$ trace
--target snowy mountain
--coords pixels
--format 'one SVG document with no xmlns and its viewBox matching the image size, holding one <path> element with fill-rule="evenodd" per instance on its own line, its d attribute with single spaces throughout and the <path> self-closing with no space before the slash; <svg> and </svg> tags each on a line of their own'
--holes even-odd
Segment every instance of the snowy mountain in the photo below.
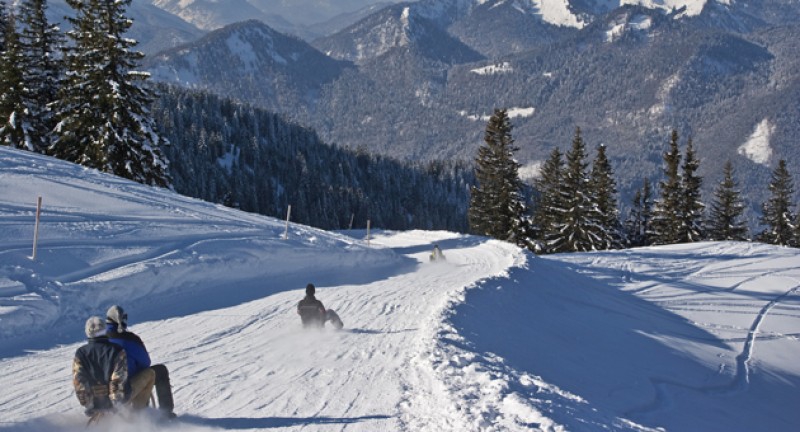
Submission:
<svg viewBox="0 0 800 432">
<path fill-rule="evenodd" d="M 703 243 L 607 252 L 537 257 L 503 242 L 445 232 L 326 232 L 220 207 L 26 152 L 0 147 L 0 384 L 0 431 L 84 431 L 86 420 L 70 385 L 71 358 L 83 339 L 83 323 L 90 314 L 102 315 L 112 303 L 124 305 L 131 329 L 143 338 L 154 361 L 169 367 L 178 416 L 176 424 L 159 424 L 151 411 L 106 422 L 102 430 L 118 432 L 242 430 L 397 431 L 560 431 L 795 431 L 799 426 L 800 344 L 800 250 L 747 243 Z M 307 282 L 317 284 L 317 297 L 344 319 L 345 330 L 304 331 L 294 310 Z M 37 196 L 44 198 L 36 257 L 31 259 Z M 427 258 L 434 243 L 441 246 L 447 261 L 433 264 Z"/>
<path fill-rule="evenodd" d="M 451 36 L 435 22 L 422 16 L 412 13 L 412 6 L 401 4 L 386 8 L 353 26 L 331 37 L 316 41 L 313 45 L 333 58 L 363 63 L 377 58 L 394 49 L 415 49 L 425 57 L 449 63 L 462 63 L 480 60 L 482 56 Z"/>
<path fill-rule="evenodd" d="M 153 5 L 177 16 L 205 30 L 215 30 L 239 22 L 254 19 L 259 20 L 268 25 L 285 33 L 302 37 L 308 40 L 329 34 L 346 26 L 359 19 L 374 8 L 387 5 L 396 0 L 300 0 L 228 0 L 224 1 L 210 0 L 150 0 Z"/>
<path fill-rule="evenodd" d="M 311 110 L 324 83 L 333 80 L 351 65 L 326 56 L 298 38 L 284 35 L 255 19 L 232 25 L 212 32 L 194 43 L 163 52 L 146 60 L 143 66 L 151 71 L 153 79 L 192 88 L 210 88 L 228 97 L 256 103 L 260 106 L 277 110 L 283 106 L 305 107 Z"/>
<path fill-rule="evenodd" d="M 127 14 L 133 23 L 127 36 L 139 42 L 135 49 L 148 55 L 196 40 L 203 35 L 204 31 L 174 15 L 145 2 L 136 2 L 130 4 Z M 70 24 L 65 21 L 65 16 L 74 16 L 74 11 L 67 4 L 65 0 L 47 1 L 47 14 L 49 22 L 58 24 L 61 30 L 65 31 L 70 28 Z"/>
</svg>

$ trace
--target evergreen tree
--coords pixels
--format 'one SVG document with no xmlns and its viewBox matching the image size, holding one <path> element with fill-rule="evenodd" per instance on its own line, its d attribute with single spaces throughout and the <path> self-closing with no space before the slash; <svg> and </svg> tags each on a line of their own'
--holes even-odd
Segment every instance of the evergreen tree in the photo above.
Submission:
<svg viewBox="0 0 800 432">
<path fill-rule="evenodd" d="M 57 51 L 63 48 L 63 41 L 57 26 L 48 24 L 46 13 L 46 0 L 27 0 L 20 4 L 20 20 L 23 26 L 20 36 L 20 44 L 22 48 L 22 63 L 23 79 L 25 84 L 24 101 L 26 112 L 26 122 L 29 126 L 30 151 L 43 152 L 49 147 L 51 133 L 55 125 L 55 119 L 51 109 L 57 96 L 59 81 L 62 71 L 60 58 L 56 55 Z"/>
<path fill-rule="evenodd" d="M 598 224 L 600 228 L 601 242 L 599 249 L 611 249 L 621 247 L 621 230 L 617 198 L 617 190 L 613 170 L 607 157 L 605 145 L 600 145 L 597 150 L 597 154 L 593 162 L 590 180 L 590 192 L 596 202 L 599 213 Z"/>
<path fill-rule="evenodd" d="M 518 174 L 519 164 L 512 156 L 517 149 L 513 143 L 510 120 L 505 109 L 496 109 L 487 124 L 484 139 L 485 145 L 479 148 L 475 171 L 478 184 L 471 188 L 471 197 L 468 215 L 471 229 L 474 233 L 488 236 L 522 245 L 529 244 L 526 219 L 524 215 L 525 209 L 522 198 L 522 184 Z"/>
<path fill-rule="evenodd" d="M 626 230 L 627 244 L 633 247 L 645 246 L 650 244 L 648 236 L 650 222 L 652 217 L 652 190 L 649 179 L 645 178 L 641 189 L 637 190 L 634 196 L 631 210 L 626 225 Z"/>
<path fill-rule="evenodd" d="M 670 149 L 664 156 L 665 165 L 664 169 L 665 179 L 659 183 L 661 193 L 660 199 L 656 201 L 650 226 L 651 230 L 648 234 L 654 244 L 673 244 L 684 240 L 681 236 L 682 231 L 681 204 L 683 200 L 683 194 L 681 178 L 679 172 L 681 157 L 678 146 L 678 132 L 673 129 L 670 140 Z"/>
<path fill-rule="evenodd" d="M 66 0 L 75 11 L 75 17 L 69 19 L 74 28 L 66 34 L 74 42 L 66 54 L 67 77 L 62 87 L 57 114 L 59 122 L 56 127 L 57 138 L 51 147 L 52 153 L 58 157 L 150 185 L 168 186 L 167 164 L 160 147 L 166 144 L 154 127 L 148 108 L 154 97 L 153 93 L 145 86 L 148 75 L 134 70 L 143 54 L 131 50 L 137 42 L 123 36 L 132 24 L 124 15 L 131 0 Z"/>
<path fill-rule="evenodd" d="M 600 224 L 601 216 L 595 200 L 591 195 L 590 181 L 587 172 L 586 151 L 579 126 L 575 132 L 571 148 L 566 155 L 566 166 L 560 191 L 561 199 L 565 205 L 563 210 L 557 217 L 554 237 L 547 239 L 548 249 L 554 252 L 575 252 L 595 250 L 602 248 L 603 240 Z"/>
<path fill-rule="evenodd" d="M 25 88 L 22 67 L 22 51 L 19 41 L 19 36 L 16 29 L 16 22 L 13 14 L 8 14 L 5 21 L 4 42 L 5 50 L 0 53 L 0 144 L 15 148 L 30 149 L 25 120 L 26 114 L 23 101 Z"/>
<path fill-rule="evenodd" d="M 705 206 L 702 202 L 701 195 L 702 178 L 697 175 L 697 171 L 699 166 L 699 162 L 694 151 L 692 139 L 689 138 L 682 168 L 682 189 L 680 210 L 681 226 L 678 242 L 695 242 L 703 239 L 703 232 L 702 223 Z"/>
<path fill-rule="evenodd" d="M 707 224 L 709 238 L 713 240 L 720 240 L 743 241 L 747 240 L 747 224 L 741 218 L 745 208 L 738 189 L 738 183 L 734 180 L 733 173 L 733 166 L 730 160 L 724 165 L 724 178 L 715 191 L 714 196 L 714 200 L 711 205 L 709 219 Z"/>
<path fill-rule="evenodd" d="M 564 168 L 563 154 L 555 147 L 542 168 L 541 175 L 535 182 L 536 195 L 534 200 L 532 224 L 533 228 L 533 236 L 540 242 L 535 252 L 549 252 L 546 246 L 546 239 L 556 237 L 556 222 L 559 216 L 565 212 L 565 205 L 560 191 Z"/>
<path fill-rule="evenodd" d="M 792 199 L 794 192 L 793 180 L 787 169 L 785 160 L 781 159 L 777 167 L 773 172 L 769 188 L 771 195 L 768 201 L 762 204 L 762 215 L 761 222 L 767 226 L 758 236 L 758 240 L 765 243 L 780 245 L 791 245 L 795 234 L 794 217 L 791 210 L 793 206 Z"/>
<path fill-rule="evenodd" d="M 6 31 L 8 19 L 8 9 L 5 1 L 0 0 L 0 53 L 4 52 L 5 50 Z"/>
</svg>

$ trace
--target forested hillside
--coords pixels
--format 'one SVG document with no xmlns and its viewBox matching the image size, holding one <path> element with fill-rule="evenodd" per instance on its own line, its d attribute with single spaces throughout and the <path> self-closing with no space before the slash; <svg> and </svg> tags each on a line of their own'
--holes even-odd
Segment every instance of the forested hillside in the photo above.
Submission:
<svg viewBox="0 0 800 432">
<path fill-rule="evenodd" d="M 403 163 L 389 158 L 340 148 L 324 143 L 314 131 L 289 122 L 279 115 L 204 93 L 162 86 L 153 114 L 171 144 L 163 149 L 171 163 L 170 170 L 174 187 L 179 193 L 267 215 L 283 218 L 291 204 L 291 220 L 327 229 L 349 228 L 352 219 L 354 227 L 365 227 L 368 219 L 375 226 L 390 229 L 445 229 L 465 232 L 469 187 L 474 181 L 471 167 L 467 163 L 451 162 Z"/>
</svg>

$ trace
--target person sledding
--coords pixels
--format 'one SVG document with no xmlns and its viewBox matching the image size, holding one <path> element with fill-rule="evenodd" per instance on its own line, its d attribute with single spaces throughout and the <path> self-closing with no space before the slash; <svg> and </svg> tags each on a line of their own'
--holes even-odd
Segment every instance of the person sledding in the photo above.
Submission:
<svg viewBox="0 0 800 432">
<path fill-rule="evenodd" d="M 148 397 L 152 387 L 143 386 L 136 392 L 128 383 L 128 364 L 126 351 L 118 345 L 111 342 L 108 337 L 104 322 L 100 317 L 94 316 L 88 319 L 85 325 L 85 331 L 88 341 L 76 351 L 72 366 L 72 374 L 74 390 L 79 402 L 84 408 L 84 412 L 89 418 L 88 424 L 95 423 L 106 414 L 130 407 L 135 409 L 142 407 L 137 401 L 142 399 L 143 395 Z"/>
<path fill-rule="evenodd" d="M 315 296 L 315 288 L 314 284 L 310 283 L 306 285 L 306 296 L 297 304 L 297 313 L 300 315 L 302 324 L 304 328 L 322 328 L 327 320 L 336 328 L 341 330 L 343 323 L 337 314 L 332 310 L 326 310 L 323 304 Z"/>
<path fill-rule="evenodd" d="M 314 284 L 310 283 L 306 285 L 306 296 L 297 304 L 297 313 L 300 315 L 302 324 L 304 328 L 314 327 L 319 328 L 323 327 L 325 320 L 326 311 L 324 305 L 315 296 L 315 288 Z"/>
<path fill-rule="evenodd" d="M 431 262 L 438 261 L 444 261 L 445 257 L 441 250 L 438 245 L 434 245 L 433 251 L 430 255 L 429 259 Z"/>
<path fill-rule="evenodd" d="M 160 410 L 166 419 L 171 419 L 176 417 L 173 411 L 174 405 L 168 370 L 164 364 L 151 365 L 151 360 L 144 343 L 139 336 L 128 330 L 128 315 L 121 306 L 115 305 L 108 309 L 106 321 L 107 334 L 110 341 L 122 347 L 126 352 L 130 385 L 135 393 L 142 388 L 148 388 L 147 393 L 141 393 L 141 398 L 134 401 L 134 405 L 138 407 L 147 406 L 153 387 L 155 388 Z"/>
</svg>

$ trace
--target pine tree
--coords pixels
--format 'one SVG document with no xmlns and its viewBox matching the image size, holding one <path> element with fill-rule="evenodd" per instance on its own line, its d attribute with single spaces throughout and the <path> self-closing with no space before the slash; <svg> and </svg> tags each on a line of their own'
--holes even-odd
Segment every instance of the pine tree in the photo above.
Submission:
<svg viewBox="0 0 800 432">
<path fill-rule="evenodd" d="M 590 192 L 596 202 L 599 213 L 599 222 L 601 240 L 600 249 L 612 249 L 621 247 L 621 226 L 620 226 L 616 184 L 612 167 L 607 157 L 605 145 L 600 145 L 597 150 L 597 154 L 593 162 L 590 180 Z"/>
<path fill-rule="evenodd" d="M 154 97 L 152 92 L 145 86 L 148 75 L 134 70 L 143 54 L 131 50 L 137 42 L 123 36 L 132 24 L 124 15 L 131 0 L 66 0 L 75 11 L 75 17 L 69 19 L 74 28 L 66 34 L 73 42 L 66 55 L 67 78 L 62 87 L 57 114 L 59 122 L 56 127 L 57 138 L 51 147 L 51 152 L 58 157 L 150 185 L 168 186 L 167 164 L 160 147 L 166 143 L 156 130 L 148 108 Z"/>
<path fill-rule="evenodd" d="M 518 174 L 519 164 L 512 156 L 517 149 L 514 145 L 511 133 L 512 128 L 506 109 L 496 109 L 487 124 L 484 139 L 485 145 L 479 148 L 475 171 L 478 184 L 471 189 L 470 209 L 468 213 L 471 230 L 477 234 L 484 235 L 522 245 L 529 244 L 526 219 L 524 215 L 525 209 L 522 199 L 522 185 Z"/>
<path fill-rule="evenodd" d="M 19 42 L 19 36 L 16 29 L 15 17 L 11 14 L 7 14 L 4 25 L 4 44 L 5 50 L 0 53 L 0 144 L 22 149 L 30 149 L 26 131 L 24 100 L 24 81 L 22 68 L 22 49 Z"/>
<path fill-rule="evenodd" d="M 741 219 L 745 208 L 738 189 L 738 183 L 734 180 L 733 173 L 733 166 L 730 160 L 724 165 L 724 178 L 715 191 L 714 196 L 714 200 L 711 205 L 709 219 L 707 224 L 709 238 L 713 240 L 718 240 L 743 241 L 747 240 L 747 227 L 746 222 Z"/>
<path fill-rule="evenodd" d="M 702 178 L 697 175 L 697 171 L 699 167 L 699 162 L 694 151 L 692 139 L 690 137 L 687 143 L 686 153 L 682 170 L 682 189 L 680 210 L 681 226 L 680 234 L 678 238 L 678 242 L 685 243 L 699 241 L 704 238 L 702 223 L 705 206 L 702 202 L 701 195 Z"/>
<path fill-rule="evenodd" d="M 59 80 L 62 73 L 61 60 L 55 53 L 63 48 L 63 40 L 57 26 L 48 24 L 46 13 L 46 0 L 27 0 L 20 4 L 20 20 L 24 27 L 20 35 L 20 44 L 22 48 L 22 69 L 25 86 L 24 97 L 30 144 L 30 151 L 43 152 L 49 147 L 51 134 L 56 122 L 51 107 L 57 96 Z"/>
<path fill-rule="evenodd" d="M 590 182 L 588 178 L 585 145 L 582 138 L 579 126 L 575 132 L 571 148 L 566 155 L 566 166 L 562 183 L 560 190 L 561 198 L 565 204 L 563 212 L 557 216 L 555 237 L 547 239 L 549 251 L 558 252 L 576 252 L 601 249 L 603 243 L 601 229 L 599 223 L 601 217 L 597 207 L 597 203 L 591 195 Z"/>
<path fill-rule="evenodd" d="M 652 217 L 652 190 L 649 179 L 645 178 L 641 189 L 637 190 L 633 199 L 633 204 L 626 222 L 626 232 L 627 244 L 633 247 L 645 246 L 650 244 L 648 235 L 650 222 Z"/>
<path fill-rule="evenodd" d="M 769 187 L 771 195 L 768 201 L 762 204 L 762 213 L 761 222 L 767 226 L 758 236 L 758 240 L 765 243 L 780 245 L 791 245 L 795 234 L 794 217 L 791 210 L 793 206 L 792 199 L 794 192 L 793 180 L 787 169 L 785 160 L 781 159 L 777 167 L 772 174 L 772 178 Z"/>
<path fill-rule="evenodd" d="M 648 234 L 654 244 L 672 244 L 680 242 L 682 229 L 681 206 L 683 199 L 682 183 L 679 171 L 681 157 L 678 146 L 678 132 L 673 129 L 670 140 L 670 149 L 664 156 L 665 165 L 664 169 L 665 179 L 659 182 L 661 194 L 654 207 L 653 216 Z"/>
<path fill-rule="evenodd" d="M 556 237 L 556 222 L 560 214 L 565 213 L 565 207 L 560 190 L 563 176 L 564 164 L 562 155 L 558 148 L 554 148 L 542 169 L 541 175 L 536 181 L 534 185 L 537 193 L 534 201 L 532 221 L 534 236 L 539 242 L 538 252 L 549 252 L 546 246 L 546 239 Z"/>
</svg>

